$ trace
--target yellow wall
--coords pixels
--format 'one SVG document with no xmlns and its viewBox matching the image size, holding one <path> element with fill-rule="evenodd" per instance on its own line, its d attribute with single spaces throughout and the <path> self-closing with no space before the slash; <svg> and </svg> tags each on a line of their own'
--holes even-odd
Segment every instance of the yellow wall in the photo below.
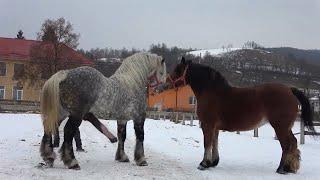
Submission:
<svg viewBox="0 0 320 180">
<path fill-rule="evenodd" d="M 17 61 L 9 60 L 7 61 L 0 61 L 6 63 L 6 75 L 4 76 L 0 76 L 0 86 L 4 86 L 5 88 L 5 99 L 8 100 L 13 100 L 13 87 L 17 85 L 17 81 L 13 80 L 14 70 L 14 63 L 23 64 L 23 61 Z M 39 89 L 36 89 L 26 84 L 23 84 L 23 91 L 22 100 L 31 101 L 39 101 L 40 91 Z"/>
</svg>

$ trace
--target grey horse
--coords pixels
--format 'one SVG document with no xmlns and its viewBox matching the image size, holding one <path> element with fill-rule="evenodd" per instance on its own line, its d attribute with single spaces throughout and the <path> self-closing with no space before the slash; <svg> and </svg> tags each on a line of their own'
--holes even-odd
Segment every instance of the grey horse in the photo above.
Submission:
<svg viewBox="0 0 320 180">
<path fill-rule="evenodd" d="M 40 153 L 47 167 L 52 167 L 56 156 L 53 150 L 52 137 L 60 121 L 68 117 L 67 123 L 64 128 L 64 141 L 60 150 L 62 162 L 70 169 L 80 169 L 79 163 L 75 158 L 72 145 L 72 140 L 75 134 L 76 129 L 80 126 L 82 120 L 87 120 L 94 124 L 94 122 L 99 123 L 98 118 L 103 119 L 117 119 L 117 125 L 118 146 L 115 159 L 121 162 L 129 162 L 129 159 L 124 150 L 124 144 L 126 137 L 126 126 L 128 120 L 133 120 L 136 137 L 136 142 L 134 158 L 138 166 L 146 166 L 147 162 L 145 158 L 143 145 L 144 137 L 144 122 L 146 117 L 147 99 L 147 86 L 151 78 L 155 78 L 157 82 L 164 82 L 166 78 L 166 66 L 162 57 L 149 53 L 137 53 L 125 59 L 114 75 L 108 78 L 92 67 L 81 67 L 69 70 L 60 71 L 53 75 L 44 85 L 40 101 L 44 132 L 40 147 Z M 108 135 L 108 130 L 105 126 L 101 131 Z"/>
</svg>

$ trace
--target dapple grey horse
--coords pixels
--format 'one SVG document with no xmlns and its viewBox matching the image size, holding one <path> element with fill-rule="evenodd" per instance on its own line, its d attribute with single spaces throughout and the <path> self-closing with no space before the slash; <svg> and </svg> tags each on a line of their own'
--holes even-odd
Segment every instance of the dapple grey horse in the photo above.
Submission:
<svg viewBox="0 0 320 180">
<path fill-rule="evenodd" d="M 144 142 L 144 122 L 146 117 L 147 99 L 147 86 L 150 79 L 154 78 L 158 82 L 164 82 L 166 78 L 166 66 L 162 57 L 149 53 L 137 53 L 125 59 L 113 76 L 107 78 L 95 69 L 90 67 L 81 67 L 69 70 L 60 71 L 51 77 L 45 84 L 42 90 L 41 101 L 41 110 L 44 129 L 44 133 L 40 148 L 41 155 L 47 167 L 52 167 L 55 159 L 52 143 L 52 134 L 54 134 L 59 122 L 67 117 L 68 119 L 64 129 L 64 141 L 60 150 L 62 162 L 70 169 L 80 169 L 79 163 L 75 158 L 72 145 L 72 140 L 76 130 L 80 125 L 83 119 L 92 122 L 99 123 L 98 118 L 105 119 L 117 119 L 117 124 L 118 146 L 115 159 L 121 162 L 128 162 L 129 160 L 124 150 L 124 144 L 126 137 L 126 125 L 128 120 L 133 120 L 136 137 L 136 142 L 134 158 L 138 166 L 146 166 L 147 164 L 144 153 L 143 140 Z M 107 128 L 101 130 L 109 134 Z"/>
</svg>

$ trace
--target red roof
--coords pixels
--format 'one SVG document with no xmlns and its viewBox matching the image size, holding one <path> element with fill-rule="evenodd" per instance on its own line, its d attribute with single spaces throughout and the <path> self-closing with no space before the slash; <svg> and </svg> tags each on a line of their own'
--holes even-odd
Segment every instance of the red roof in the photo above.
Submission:
<svg viewBox="0 0 320 180">
<path fill-rule="evenodd" d="M 30 51 L 31 47 L 35 45 L 39 45 L 42 41 L 28 40 L 10 38 L 6 38 L 0 37 L 0 59 L 13 60 L 30 60 Z M 77 61 L 77 63 L 89 65 L 93 63 L 92 61 L 84 56 L 73 49 L 69 47 L 64 45 L 63 47 L 64 52 L 64 56 L 73 61 Z"/>
</svg>

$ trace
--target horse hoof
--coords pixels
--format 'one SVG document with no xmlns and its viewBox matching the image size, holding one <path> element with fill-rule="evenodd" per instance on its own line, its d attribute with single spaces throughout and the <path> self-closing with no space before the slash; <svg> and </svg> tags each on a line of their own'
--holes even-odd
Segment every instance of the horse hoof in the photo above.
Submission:
<svg viewBox="0 0 320 180">
<path fill-rule="evenodd" d="M 205 170 L 207 168 L 205 167 L 200 164 L 197 168 L 199 170 Z"/>
<path fill-rule="evenodd" d="M 144 160 L 140 162 L 137 162 L 137 165 L 140 166 L 148 166 L 148 164 L 146 160 Z"/>
<path fill-rule="evenodd" d="M 76 170 L 80 170 L 80 166 L 77 164 L 73 166 L 68 167 L 70 168 L 68 169 Z"/>
<path fill-rule="evenodd" d="M 82 148 L 77 148 L 76 151 L 79 152 L 87 152 Z"/>
<path fill-rule="evenodd" d="M 130 161 L 127 157 L 126 159 L 121 159 L 117 161 L 121 162 L 130 162 Z"/>
<path fill-rule="evenodd" d="M 210 167 L 216 167 L 217 166 L 219 162 L 219 158 L 217 158 L 217 159 L 213 161 L 210 165 Z"/>
<path fill-rule="evenodd" d="M 53 167 L 53 163 L 46 163 L 42 162 L 40 163 L 34 167 L 38 168 L 52 168 Z"/>
<path fill-rule="evenodd" d="M 118 141 L 116 137 L 111 139 L 110 140 L 111 143 L 116 143 Z"/>
<path fill-rule="evenodd" d="M 124 152 L 121 156 L 120 154 L 122 154 L 117 152 L 115 158 L 116 161 L 121 162 L 130 162 L 128 157 Z"/>
<path fill-rule="evenodd" d="M 122 162 L 130 162 L 129 158 L 127 157 L 123 157 L 121 158 L 116 158 L 117 161 Z"/>
<path fill-rule="evenodd" d="M 279 174 L 286 174 L 289 173 L 282 168 L 278 168 L 276 172 Z"/>
</svg>

